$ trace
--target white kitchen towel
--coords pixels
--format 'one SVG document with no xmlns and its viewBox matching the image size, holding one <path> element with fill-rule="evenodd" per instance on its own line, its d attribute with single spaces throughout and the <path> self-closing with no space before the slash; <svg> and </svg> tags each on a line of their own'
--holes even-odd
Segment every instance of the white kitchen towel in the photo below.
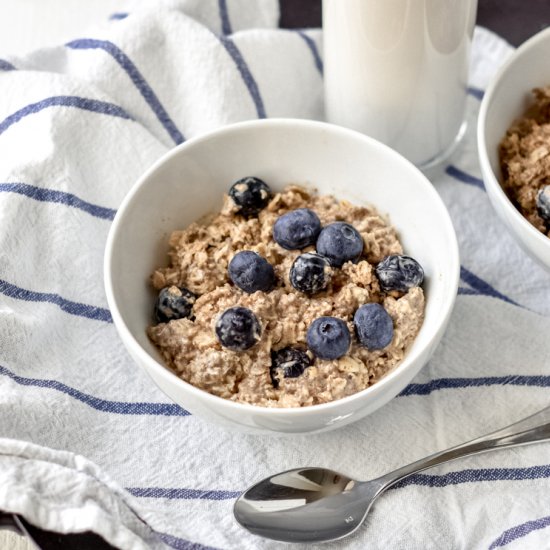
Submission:
<svg viewBox="0 0 550 550">
<path fill-rule="evenodd" d="M 451 213 L 459 239 L 462 263 L 460 291 L 448 331 L 430 363 L 401 395 L 366 419 L 332 433 L 281 438 L 238 435 L 202 421 L 172 403 L 137 369 L 121 345 L 107 308 L 102 279 L 102 256 L 107 232 L 118 205 L 139 175 L 170 147 L 224 124 L 259 117 L 322 118 L 322 54 L 320 30 L 278 30 L 278 3 L 274 0 L 177 0 L 135 2 L 96 29 L 65 44 L 23 57 L 0 56 L 0 438 L 0 509 L 19 513 L 43 528 L 63 532 L 93 530 L 119 548 L 171 548 L 271 549 L 282 545 L 253 537 L 238 527 L 232 517 L 233 499 L 251 483 L 281 469 L 319 464 L 366 480 L 426 455 L 506 425 L 550 404 L 550 277 L 519 249 L 491 208 L 481 180 L 476 151 L 475 124 L 483 89 L 512 48 L 485 29 L 475 29 L 467 135 L 452 160 L 431 176 Z M 465 459 L 410 478 L 380 498 L 366 524 L 352 538 L 323 548 L 418 549 L 550 548 L 550 444 L 540 444 Z"/>
</svg>

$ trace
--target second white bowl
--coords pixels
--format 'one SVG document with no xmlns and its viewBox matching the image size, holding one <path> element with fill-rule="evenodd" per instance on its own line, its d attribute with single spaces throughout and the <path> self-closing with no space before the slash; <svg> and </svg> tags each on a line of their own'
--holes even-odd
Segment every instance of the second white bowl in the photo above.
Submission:
<svg viewBox="0 0 550 550">
<path fill-rule="evenodd" d="M 544 267 L 550 270 L 550 239 L 539 231 L 527 221 L 510 200 L 501 186 L 502 177 L 498 153 L 498 146 L 511 124 L 524 113 L 533 100 L 531 90 L 536 87 L 550 86 L 550 28 L 540 32 L 520 46 L 500 70 L 485 93 L 480 109 L 477 128 L 479 158 L 484 182 L 490 200 L 494 208 L 512 235 L 523 249 Z"/>
</svg>

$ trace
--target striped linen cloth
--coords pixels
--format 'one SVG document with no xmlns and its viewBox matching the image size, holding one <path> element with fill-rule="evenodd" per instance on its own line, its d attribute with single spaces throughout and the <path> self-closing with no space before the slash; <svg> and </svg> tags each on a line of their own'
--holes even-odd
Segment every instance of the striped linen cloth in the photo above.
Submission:
<svg viewBox="0 0 550 550">
<path fill-rule="evenodd" d="M 423 456 L 501 427 L 550 404 L 550 278 L 516 246 L 491 208 L 479 174 L 474 127 L 484 87 L 512 48 L 487 30 L 475 29 L 466 139 L 449 163 L 431 175 L 453 218 L 460 243 L 462 263 L 460 291 L 449 329 L 430 363 L 404 392 L 368 418 L 332 433 L 284 438 L 238 435 L 206 423 L 167 400 L 133 364 L 117 337 L 103 292 L 102 255 L 109 226 L 118 205 L 137 177 L 157 158 L 178 143 L 230 122 L 270 115 L 322 119 L 322 65 L 321 30 L 278 30 L 278 3 L 274 0 L 174 0 L 136 3 L 100 27 L 61 46 L 22 57 L 3 56 L 0 65 L 0 433 L 0 509 L 24 515 L 32 523 L 57 532 L 93 530 L 118 548 L 211 548 L 268 549 L 282 546 L 247 534 L 232 520 L 233 499 L 252 482 L 278 471 L 304 465 L 322 465 L 362 479 L 372 478 Z M 540 444 L 466 459 L 411 477 L 382 497 L 356 536 L 323 548 L 418 549 L 550 548 L 550 444 Z"/>
</svg>

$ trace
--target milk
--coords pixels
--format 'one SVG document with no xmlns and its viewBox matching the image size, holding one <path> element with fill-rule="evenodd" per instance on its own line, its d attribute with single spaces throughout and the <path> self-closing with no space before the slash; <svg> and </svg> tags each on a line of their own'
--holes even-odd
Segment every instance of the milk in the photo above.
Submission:
<svg viewBox="0 0 550 550">
<path fill-rule="evenodd" d="M 358 130 L 387 144 L 419 166 L 430 165 L 445 155 L 459 137 L 464 119 L 470 46 L 477 8 L 477 0 L 323 0 L 325 99 L 326 116 L 328 121 Z"/>
</svg>

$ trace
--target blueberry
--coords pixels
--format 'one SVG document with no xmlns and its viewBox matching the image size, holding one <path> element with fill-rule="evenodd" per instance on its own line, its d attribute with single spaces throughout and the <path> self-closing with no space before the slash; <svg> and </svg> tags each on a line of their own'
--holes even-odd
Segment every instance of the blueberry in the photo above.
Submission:
<svg viewBox="0 0 550 550">
<path fill-rule="evenodd" d="M 246 218 L 255 217 L 268 203 L 271 197 L 271 191 L 267 184 L 260 179 L 255 177 L 246 177 L 239 180 L 232 185 L 229 191 L 229 195 L 237 206 L 239 207 L 238 212 Z"/>
<path fill-rule="evenodd" d="M 271 362 L 270 373 L 272 381 L 274 387 L 277 388 L 279 383 L 279 378 L 294 378 L 299 377 L 312 362 L 306 351 L 300 348 L 292 347 L 287 347 L 280 350 L 271 352 Z"/>
<path fill-rule="evenodd" d="M 289 277 L 291 284 L 297 290 L 309 294 L 314 294 L 326 288 L 329 282 L 331 274 L 330 265 L 329 261 L 324 257 L 314 253 L 306 253 L 297 257 L 293 263 L 290 270 Z"/>
<path fill-rule="evenodd" d="M 252 311 L 243 307 L 232 307 L 223 312 L 216 322 L 215 331 L 217 337 L 222 346 L 234 351 L 240 351 L 248 349 L 254 345 L 260 340 L 261 332 L 260 323 Z"/>
<path fill-rule="evenodd" d="M 236 286 L 247 293 L 253 293 L 257 291 L 267 292 L 273 288 L 275 281 L 275 274 L 272 266 L 267 260 L 255 252 L 251 251 L 241 251 L 234 255 L 228 266 L 229 277 Z"/>
<path fill-rule="evenodd" d="M 321 230 L 321 223 L 317 215 L 310 209 L 303 208 L 291 211 L 279 217 L 275 223 L 273 229 L 273 236 L 275 241 L 284 248 L 290 250 L 297 249 L 302 249 L 310 245 L 314 244 Z"/>
<path fill-rule="evenodd" d="M 394 327 L 392 319 L 383 306 L 377 303 L 368 303 L 359 307 L 355 313 L 354 318 L 355 329 L 360 343 L 365 347 L 371 350 L 375 350 L 384 348 L 389 345 L 393 338 Z"/>
<path fill-rule="evenodd" d="M 390 255 L 377 265 L 376 272 L 381 288 L 385 291 L 395 290 L 405 292 L 410 288 L 419 286 L 423 283 L 424 271 L 420 264 L 414 259 L 408 256 L 400 255 Z"/>
<path fill-rule="evenodd" d="M 341 319 L 333 317 L 320 317 L 315 319 L 308 329 L 306 338 L 309 349 L 318 357 L 322 359 L 336 359 L 346 354 L 350 346 L 351 339 L 349 331 L 345 322 Z"/>
<path fill-rule="evenodd" d="M 191 317 L 192 309 L 197 297 L 196 295 L 184 287 L 171 286 L 161 289 L 157 298 L 154 309 L 154 314 L 158 323 L 166 323 L 172 320 Z"/>
<path fill-rule="evenodd" d="M 335 222 L 323 228 L 318 238 L 316 247 L 317 253 L 326 257 L 333 266 L 339 267 L 348 261 L 355 261 L 361 256 L 363 249 L 363 239 L 357 230 L 350 224 L 343 222 Z"/>
<path fill-rule="evenodd" d="M 550 185 L 546 185 L 539 190 L 536 196 L 536 204 L 538 212 L 541 217 L 546 222 L 550 224 Z"/>
</svg>

